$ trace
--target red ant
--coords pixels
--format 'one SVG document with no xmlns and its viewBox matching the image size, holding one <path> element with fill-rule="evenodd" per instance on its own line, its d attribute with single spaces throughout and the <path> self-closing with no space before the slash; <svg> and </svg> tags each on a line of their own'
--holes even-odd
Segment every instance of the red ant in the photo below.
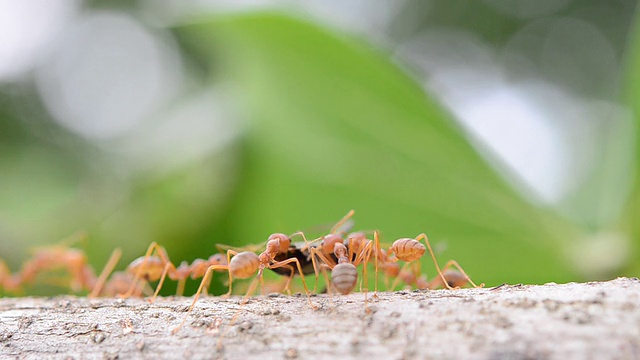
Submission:
<svg viewBox="0 0 640 360">
<path fill-rule="evenodd" d="M 30 285 L 35 283 L 41 273 L 47 273 L 59 269 L 65 270 L 71 277 L 69 287 L 74 293 L 82 290 L 91 291 L 90 296 L 94 295 L 93 290 L 97 287 L 101 288 L 104 284 L 105 280 L 117 262 L 121 254 L 120 249 L 115 249 L 101 274 L 99 278 L 96 277 L 93 269 L 88 263 L 85 253 L 81 250 L 68 247 L 62 244 L 45 247 L 36 250 L 32 257 L 25 261 L 19 272 L 11 274 L 5 263 L 0 261 L 0 283 L 3 288 L 11 292 L 15 292 L 25 285 Z"/>
<path fill-rule="evenodd" d="M 367 270 L 367 264 L 372 252 L 372 242 L 368 241 L 356 250 L 353 249 L 357 247 L 350 243 L 348 249 L 343 243 L 336 243 L 334 246 L 334 254 L 338 259 L 338 263 L 332 267 L 331 279 L 331 283 L 338 292 L 344 295 L 348 294 L 353 291 L 357 282 L 357 266 L 364 261 L 363 274 L 364 281 L 367 281 L 366 268 Z M 366 293 L 365 295 L 365 305 L 366 303 Z M 323 261 L 326 258 L 322 257 Z"/>
<path fill-rule="evenodd" d="M 154 281 L 159 281 L 155 291 L 149 302 L 153 303 L 162 287 L 167 276 L 172 280 L 178 281 L 177 295 L 181 295 L 184 289 L 184 285 L 191 272 L 188 263 L 184 262 L 177 268 L 170 260 L 164 247 L 160 246 L 156 242 L 152 242 L 149 246 L 144 256 L 138 258 L 131 262 L 127 268 L 127 272 L 134 275 L 134 277 L 127 291 L 123 294 L 119 294 L 120 297 L 126 298 L 132 296 L 137 284 L 142 278 L 145 282 Z M 157 256 L 151 255 L 155 252 Z"/>
<path fill-rule="evenodd" d="M 420 288 L 425 288 L 432 289 L 441 286 L 451 290 L 455 287 L 469 283 L 476 288 L 484 286 L 484 284 L 476 285 L 468 276 L 456 261 L 452 260 L 447 263 L 445 267 L 446 274 L 440 269 L 426 234 L 422 233 L 415 238 L 402 238 L 395 241 L 390 247 L 388 252 L 384 252 L 380 247 L 379 242 L 376 243 L 376 251 L 379 262 L 387 275 L 397 278 L 391 286 L 392 290 L 397 284 L 401 280 L 410 285 L 415 284 Z M 428 249 L 439 276 L 428 283 L 415 275 L 419 272 L 419 268 L 414 268 L 413 272 L 407 271 L 407 267 L 413 262 L 420 259 Z M 406 262 L 405 266 L 401 269 L 394 265 L 399 259 Z M 456 267 L 458 271 L 446 271 L 452 266 Z M 426 247 L 419 241 L 424 239 Z M 377 290 L 377 276 L 376 278 L 376 292 Z M 464 282 L 460 279 L 464 277 Z"/>
<path fill-rule="evenodd" d="M 88 265 L 88 261 L 85 253 L 81 250 L 60 245 L 57 245 L 38 249 L 31 258 L 24 263 L 19 273 L 18 277 L 20 285 L 30 284 L 34 283 L 38 275 L 44 271 L 48 272 L 57 269 L 65 269 L 71 276 L 69 287 L 73 292 L 77 292 L 83 289 L 91 289 L 95 278 L 95 274 L 92 268 Z"/>
<path fill-rule="evenodd" d="M 360 263 L 364 263 L 363 272 L 363 279 L 367 279 L 366 273 L 367 265 L 373 250 L 373 244 L 371 240 L 367 240 L 364 233 L 352 233 L 348 239 L 348 247 L 342 242 L 332 235 L 324 238 L 325 239 L 329 238 L 333 246 L 333 255 L 337 260 L 337 264 L 332 258 L 325 256 L 327 244 L 323 240 L 322 249 L 310 248 L 312 257 L 318 257 L 323 263 L 321 267 L 327 267 L 332 270 L 331 279 L 331 283 L 336 291 L 342 294 L 347 294 L 353 291 L 357 282 L 357 267 Z M 377 238 L 377 231 L 373 234 Z M 376 273 L 377 271 L 377 258 L 376 260 Z"/>
<path fill-rule="evenodd" d="M 216 266 L 216 269 L 213 271 L 223 272 L 227 270 L 228 262 L 224 254 L 218 253 L 211 256 L 206 260 L 202 259 L 197 259 L 193 261 L 189 268 L 190 274 L 191 279 L 203 278 L 206 273 L 207 269 L 211 266 Z M 210 282 L 211 278 L 209 278 L 209 282 L 205 285 L 204 290 L 208 289 Z"/>
<path fill-rule="evenodd" d="M 350 210 L 346 215 L 333 226 L 329 234 L 321 237 L 310 242 L 304 241 L 307 243 L 301 249 L 302 252 L 308 252 L 312 263 L 316 279 L 315 280 L 314 291 L 316 293 L 319 273 L 319 270 L 316 258 L 320 258 L 331 269 L 335 268 L 338 262 L 338 258 L 335 252 L 335 248 L 336 244 L 344 244 L 343 236 L 338 233 L 340 228 L 353 216 L 355 212 L 354 210 Z M 319 245 L 313 245 L 316 241 L 320 241 Z"/>
</svg>

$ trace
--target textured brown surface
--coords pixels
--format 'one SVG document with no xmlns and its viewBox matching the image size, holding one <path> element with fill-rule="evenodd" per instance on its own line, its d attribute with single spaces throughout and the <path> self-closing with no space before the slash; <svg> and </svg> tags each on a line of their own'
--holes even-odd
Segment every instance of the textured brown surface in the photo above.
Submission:
<svg viewBox="0 0 640 360">
<path fill-rule="evenodd" d="M 279 295 L 253 298 L 238 313 L 239 299 L 202 298 L 178 334 L 172 335 L 170 331 L 180 323 L 190 302 L 190 298 L 164 298 L 151 305 L 143 300 L 92 299 L 71 297 L 41 298 L 12 298 L 0 300 L 0 358 L 46 358 L 75 359 L 132 358 L 218 358 L 241 359 L 256 357 L 267 359 L 297 358 L 443 359 L 454 358 L 503 359 L 578 359 L 640 359 L 640 280 L 621 278 L 609 282 L 534 286 L 505 286 L 494 289 L 474 289 L 379 293 L 379 299 L 370 303 L 370 315 L 363 309 L 363 294 L 329 297 L 322 294 L 311 298 L 321 309 L 313 311 L 304 297 Z M 234 314 L 239 314 L 234 324 L 229 323 Z M 222 348 L 217 347 L 222 333 Z"/>
</svg>

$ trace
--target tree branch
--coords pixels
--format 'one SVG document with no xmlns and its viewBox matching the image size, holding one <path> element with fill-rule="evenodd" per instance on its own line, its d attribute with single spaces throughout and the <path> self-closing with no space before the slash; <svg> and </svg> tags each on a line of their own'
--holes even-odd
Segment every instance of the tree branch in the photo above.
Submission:
<svg viewBox="0 0 640 360">
<path fill-rule="evenodd" d="M 378 299 L 372 301 L 369 293 L 369 314 L 364 309 L 364 293 L 330 297 L 326 295 L 313 296 L 311 300 L 321 308 L 313 311 L 303 297 L 278 295 L 252 298 L 240 308 L 240 298 L 223 299 L 212 297 L 201 299 L 181 330 L 174 336 L 171 332 L 183 319 L 192 298 L 162 298 L 152 305 L 141 299 L 92 299 L 72 297 L 38 298 L 6 298 L 0 300 L 0 357 L 80 359 L 107 358 L 245 358 L 252 356 L 263 359 L 302 358 L 476 358 L 487 359 L 510 358 L 640 358 L 640 283 L 638 279 L 619 278 L 610 282 L 537 286 L 507 285 L 492 289 L 381 292 Z"/>
</svg>

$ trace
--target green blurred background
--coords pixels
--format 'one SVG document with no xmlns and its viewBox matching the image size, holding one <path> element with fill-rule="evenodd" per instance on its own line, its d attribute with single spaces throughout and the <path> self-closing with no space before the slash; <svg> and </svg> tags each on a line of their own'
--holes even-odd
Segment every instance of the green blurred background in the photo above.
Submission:
<svg viewBox="0 0 640 360">
<path fill-rule="evenodd" d="M 115 246 L 124 248 L 119 269 L 143 253 L 152 240 L 164 245 L 174 263 L 209 257 L 220 243 L 237 246 L 265 241 L 270 233 L 304 230 L 317 237 L 350 209 L 355 209 L 355 229 L 380 230 L 385 243 L 427 232 L 442 262 L 456 258 L 473 278 L 488 285 L 596 280 L 640 273 L 637 163 L 640 156 L 637 145 L 640 84 L 640 29 L 635 24 L 637 1 L 561 0 L 524 0 L 281 1 L 147 0 L 131 1 L 0 0 L 0 255 L 15 272 L 33 247 L 56 243 L 82 230 L 90 236 L 77 246 L 87 251 L 91 264 L 100 269 Z M 424 259 L 428 276 L 434 272 Z"/>
</svg>

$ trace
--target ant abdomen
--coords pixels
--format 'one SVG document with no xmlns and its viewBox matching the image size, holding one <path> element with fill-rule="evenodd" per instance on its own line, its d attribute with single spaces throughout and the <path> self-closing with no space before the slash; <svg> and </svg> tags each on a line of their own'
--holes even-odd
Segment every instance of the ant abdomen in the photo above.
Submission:
<svg viewBox="0 0 640 360">
<path fill-rule="evenodd" d="M 349 263 L 339 263 L 332 269 L 331 280 L 334 287 L 338 292 L 345 295 L 350 293 L 355 287 L 357 280 L 357 276 L 358 276 L 356 268 L 353 264 Z"/>
<path fill-rule="evenodd" d="M 132 283 L 134 279 L 133 274 L 119 271 L 112 274 L 110 280 L 105 284 L 103 289 L 95 296 L 101 295 L 109 297 L 124 293 L 128 290 Z M 132 296 L 138 297 L 142 295 L 144 283 L 140 283 L 133 289 Z"/>
<path fill-rule="evenodd" d="M 136 274 L 139 270 L 143 271 L 142 276 L 145 279 L 149 281 L 154 281 L 159 279 L 162 275 L 164 267 L 164 264 L 161 259 L 155 256 L 151 256 L 146 259 L 146 262 L 144 256 L 143 256 L 136 259 L 127 267 L 127 271 L 131 274 Z"/>
<path fill-rule="evenodd" d="M 246 251 L 238 254 L 232 258 L 229 264 L 229 270 L 233 277 L 241 279 L 245 279 L 250 277 L 255 274 L 260 264 L 258 255 L 252 252 Z"/>
<path fill-rule="evenodd" d="M 424 254 L 426 250 L 425 246 L 417 240 L 409 238 L 403 238 L 397 240 L 392 244 L 391 248 L 391 252 L 393 252 L 399 260 L 410 262 L 420 259 Z"/>
</svg>

